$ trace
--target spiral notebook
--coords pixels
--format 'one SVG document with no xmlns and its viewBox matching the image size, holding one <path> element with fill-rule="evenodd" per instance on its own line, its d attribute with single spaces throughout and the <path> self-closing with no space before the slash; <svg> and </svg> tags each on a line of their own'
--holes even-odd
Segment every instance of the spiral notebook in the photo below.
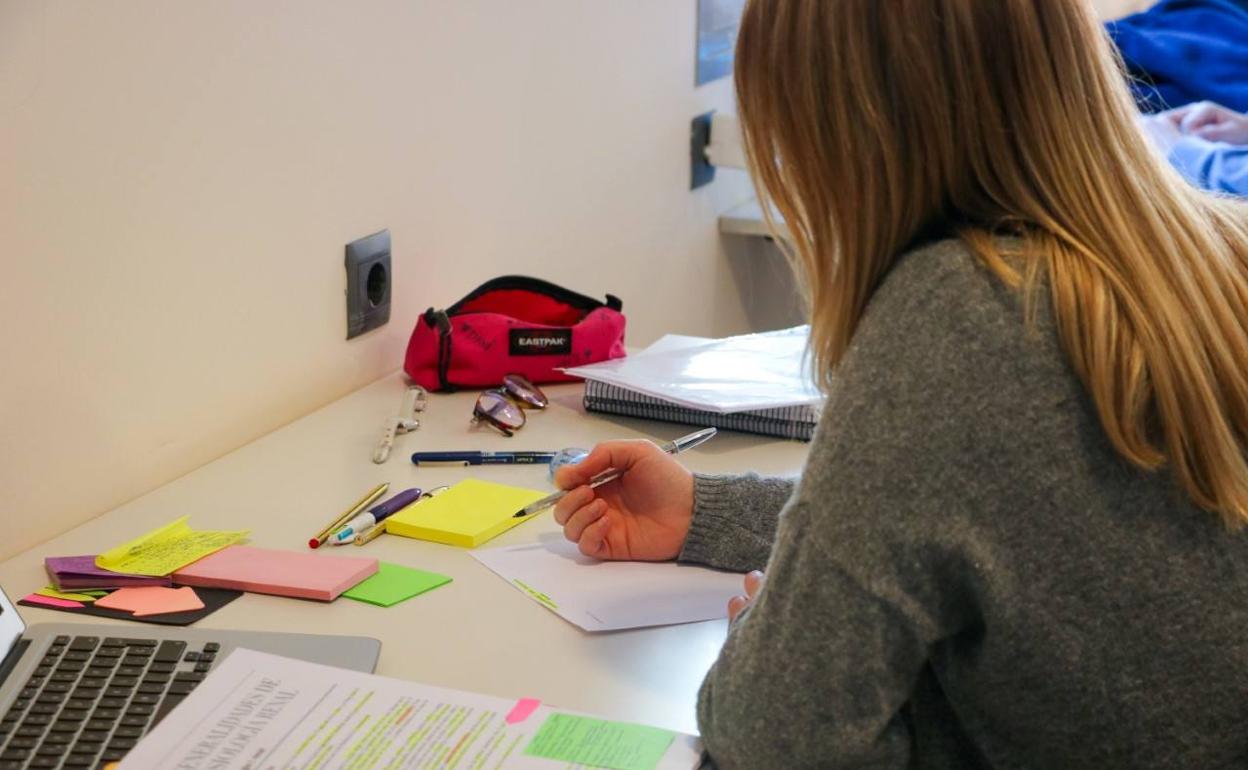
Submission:
<svg viewBox="0 0 1248 770">
<path fill-rule="evenodd" d="M 812 439 L 824 399 L 806 371 L 807 327 L 718 339 L 668 335 L 637 354 L 613 361 L 565 369 L 569 373 L 587 379 L 583 405 L 587 410 L 802 440 Z"/>
<path fill-rule="evenodd" d="M 703 427 L 710 427 L 808 441 L 813 437 L 819 414 L 819 407 L 804 405 L 731 413 L 721 413 L 696 409 L 599 381 L 586 381 L 584 405 L 588 411 L 644 418 Z"/>
</svg>

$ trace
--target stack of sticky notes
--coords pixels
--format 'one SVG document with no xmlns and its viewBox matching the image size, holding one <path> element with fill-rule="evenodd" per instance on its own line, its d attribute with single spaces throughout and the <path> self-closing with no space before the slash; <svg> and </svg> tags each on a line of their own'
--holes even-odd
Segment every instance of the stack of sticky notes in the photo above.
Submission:
<svg viewBox="0 0 1248 770">
<path fill-rule="evenodd" d="M 330 601 L 378 571 L 378 560 L 370 558 L 328 556 L 309 551 L 290 551 L 234 545 L 207 556 L 174 572 L 172 578 L 178 585 L 225 588 L 290 597 Z"/>
<path fill-rule="evenodd" d="M 475 547 L 528 519 L 513 516 L 521 508 L 545 496 L 544 492 L 473 479 L 467 479 L 456 484 L 440 494 L 399 511 L 385 520 L 387 533 L 464 547 Z"/>
<path fill-rule="evenodd" d="M 152 576 L 121 573 L 99 568 L 96 564 L 96 555 L 80 555 L 82 556 L 49 557 L 45 559 L 45 569 L 54 588 L 59 591 L 65 591 L 71 589 L 106 589 L 141 586 L 170 586 L 171 580 L 166 576 Z"/>
</svg>

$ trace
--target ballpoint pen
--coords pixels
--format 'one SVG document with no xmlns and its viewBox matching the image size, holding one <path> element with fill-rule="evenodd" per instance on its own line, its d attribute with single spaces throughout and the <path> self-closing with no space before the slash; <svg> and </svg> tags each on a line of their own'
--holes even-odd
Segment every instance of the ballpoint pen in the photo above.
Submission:
<svg viewBox="0 0 1248 770">
<path fill-rule="evenodd" d="M 660 449 L 669 454 L 676 454 L 700 445 L 717 434 L 717 429 L 712 427 L 703 429 L 659 445 Z M 513 519 L 531 515 L 555 504 L 572 490 L 559 490 L 526 506 L 513 515 Z M 624 471 L 613 468 L 609 468 L 589 479 L 588 486 L 594 488 L 617 479 L 624 475 Z"/>
<path fill-rule="evenodd" d="M 356 546 L 361 546 L 375 539 L 386 532 L 385 524 L 379 523 L 356 534 L 353 541 Z M 431 489 L 420 494 L 418 500 L 411 504 L 427 498 L 432 497 L 449 488 L 446 486 L 439 486 Z"/>
<path fill-rule="evenodd" d="M 412 462 L 419 466 L 437 466 L 452 465 L 467 466 L 503 464 L 547 464 L 556 456 L 556 452 L 550 451 L 429 451 L 412 453 Z"/>
<path fill-rule="evenodd" d="M 316 549 L 339 527 L 345 522 L 366 508 L 378 499 L 388 490 L 389 485 L 386 481 L 375 487 L 349 509 L 324 528 L 313 538 L 308 541 L 309 548 Z"/>
<path fill-rule="evenodd" d="M 344 545 L 354 541 L 357 535 L 375 526 L 389 516 L 417 500 L 421 495 L 421 490 L 417 488 L 411 488 L 398 493 L 398 494 L 366 511 L 358 514 L 346 522 L 328 538 L 328 542 L 335 545 Z"/>
</svg>

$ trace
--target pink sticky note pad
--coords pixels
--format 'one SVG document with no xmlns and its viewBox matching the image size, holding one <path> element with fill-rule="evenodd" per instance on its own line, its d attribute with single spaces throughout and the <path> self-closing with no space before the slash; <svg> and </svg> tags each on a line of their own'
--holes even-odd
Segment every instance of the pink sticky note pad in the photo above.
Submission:
<svg viewBox="0 0 1248 770">
<path fill-rule="evenodd" d="M 58 608 L 81 608 L 85 606 L 83 603 L 75 601 L 44 596 L 33 593 L 23 598 L 23 602 Z"/>
<path fill-rule="evenodd" d="M 176 583 L 190 586 L 223 588 L 292 597 L 331 601 L 345 591 L 378 571 L 378 561 L 373 558 L 345 557 L 331 555 L 320 551 L 290 551 L 234 545 L 203 558 L 175 572 L 172 577 Z"/>
<path fill-rule="evenodd" d="M 119 589 L 96 601 L 94 606 L 131 612 L 136 616 L 143 616 L 190 611 L 202 609 L 204 605 L 192 588 L 186 587 L 176 589 L 163 587 L 133 587 Z"/>
<path fill-rule="evenodd" d="M 540 699 L 525 698 L 519 700 L 505 718 L 505 721 L 509 724 L 514 724 L 522 722 L 528 718 L 540 705 Z"/>
</svg>

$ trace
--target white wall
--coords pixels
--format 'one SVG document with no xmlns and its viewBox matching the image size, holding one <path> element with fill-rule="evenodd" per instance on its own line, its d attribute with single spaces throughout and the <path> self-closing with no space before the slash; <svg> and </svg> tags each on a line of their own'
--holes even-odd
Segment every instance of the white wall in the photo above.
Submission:
<svg viewBox="0 0 1248 770">
<path fill-rule="evenodd" d="M 1154 4 L 1158 0 L 1091 0 L 1093 5 L 1104 19 L 1115 19 L 1133 13 L 1144 10 Z"/>
<path fill-rule="evenodd" d="M 409 329 L 425 306 L 447 304 L 481 281 L 509 271 L 543 276 L 589 294 L 619 294 L 630 318 L 630 343 L 645 344 L 666 331 L 719 335 L 745 330 L 744 288 L 725 262 L 715 229 L 716 213 L 750 195 L 742 173 L 731 174 L 696 194 L 687 190 L 687 125 L 693 114 L 732 107 L 728 80 L 694 89 L 695 0 L 351 0 L 126 0 L 0 0 L 0 313 L 0 475 L 9 526 L 0 542 L 0 558 L 32 545 L 213 459 L 398 367 Z M 389 326 L 348 343 L 345 338 L 343 244 L 387 226 L 394 237 L 395 309 Z"/>
</svg>

